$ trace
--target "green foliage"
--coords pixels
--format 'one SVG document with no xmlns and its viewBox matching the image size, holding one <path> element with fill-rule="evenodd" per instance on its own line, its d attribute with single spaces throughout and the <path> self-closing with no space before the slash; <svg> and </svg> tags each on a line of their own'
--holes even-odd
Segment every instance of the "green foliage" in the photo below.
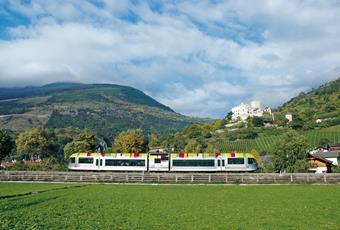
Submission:
<svg viewBox="0 0 340 230">
<path fill-rule="evenodd" d="M 96 148 L 99 142 L 98 138 L 97 138 L 95 133 L 87 129 L 80 133 L 75 137 L 73 141 L 65 145 L 64 150 L 64 159 L 68 159 L 71 154 L 79 152 L 95 151 Z"/>
<path fill-rule="evenodd" d="M 115 138 L 114 143 L 115 150 L 118 152 L 134 153 L 135 152 L 144 152 L 146 149 L 144 138 L 142 130 L 138 129 L 133 129 L 135 130 L 130 130 L 122 132 Z"/>
<path fill-rule="evenodd" d="M 281 124 L 284 124 L 283 117 L 286 112 L 291 112 L 293 115 L 293 122 L 288 125 L 294 129 L 302 129 L 306 130 L 318 127 L 325 127 L 332 126 L 340 124 L 340 116 L 339 118 L 340 110 L 339 106 L 340 102 L 340 77 L 337 80 L 327 83 L 321 86 L 317 89 L 314 89 L 307 93 L 301 93 L 296 97 L 292 99 L 286 103 L 275 113 L 275 117 L 279 120 Z M 320 123 L 316 123 L 316 119 L 327 119 Z"/>
<path fill-rule="evenodd" d="M 264 124 L 264 118 L 260 117 L 255 117 L 257 116 L 253 117 L 252 116 L 251 122 L 254 127 L 262 127 Z"/>
<path fill-rule="evenodd" d="M 202 152 L 202 146 L 198 141 L 194 139 L 190 139 L 186 145 L 184 149 L 185 152 L 190 153 L 198 153 Z"/>
<path fill-rule="evenodd" d="M 8 132 L 9 131 L 4 130 L 0 130 L 0 161 L 11 153 L 15 146 L 15 142 L 14 140 Z"/>
<path fill-rule="evenodd" d="M 154 133 L 161 135 L 179 131 L 189 124 L 206 122 L 206 119 L 198 119 L 184 116 L 176 113 L 168 107 L 163 105 L 140 91 L 130 87 L 115 85 L 96 84 L 94 85 L 56 85 L 45 90 L 40 89 L 43 93 L 36 93 L 28 94 L 25 98 L 21 98 L 6 102 L 0 103 L 0 114 L 20 114 L 29 111 L 33 114 L 44 114 L 48 117 L 41 118 L 37 117 L 15 116 L 0 121 L 0 127 L 9 128 L 17 130 L 27 129 L 32 127 L 57 128 L 61 128 L 74 127 L 82 130 L 87 128 L 93 131 L 101 138 L 109 142 L 119 133 L 126 130 L 140 128 L 147 134 Z"/>
<path fill-rule="evenodd" d="M 46 138 L 42 136 L 39 130 L 40 129 L 32 129 L 23 132 L 19 134 L 17 139 L 16 140 L 17 152 L 20 156 L 24 157 L 28 157 L 31 159 L 36 159 L 40 157 L 41 156 L 43 156 L 47 148 L 47 142 Z"/>
<path fill-rule="evenodd" d="M 6 170 L 25 171 L 66 171 L 68 170 L 66 165 L 65 164 L 60 162 L 58 159 L 51 157 L 49 158 L 47 158 L 42 161 L 41 165 L 35 165 L 25 164 L 21 161 L 16 162 L 14 165 L 7 168 L 6 169 Z"/>
<path fill-rule="evenodd" d="M 299 134 L 293 131 L 290 131 L 282 136 L 278 141 L 274 143 L 271 153 L 274 157 L 274 166 L 277 171 L 298 172 L 304 172 L 308 169 L 308 164 L 306 159 L 306 155 L 309 148 L 308 142 L 307 142 L 306 138 Z"/>
<path fill-rule="evenodd" d="M 158 138 L 157 134 L 152 133 L 152 134 L 149 135 L 149 141 L 148 145 L 149 149 L 154 149 L 152 148 L 160 147 L 161 145 L 161 143 L 159 139 Z"/>
</svg>

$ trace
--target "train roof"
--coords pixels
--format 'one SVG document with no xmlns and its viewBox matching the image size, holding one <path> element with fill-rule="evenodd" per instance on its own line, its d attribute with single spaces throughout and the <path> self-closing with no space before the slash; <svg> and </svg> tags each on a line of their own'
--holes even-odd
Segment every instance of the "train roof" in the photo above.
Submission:
<svg viewBox="0 0 340 230">
<path fill-rule="evenodd" d="M 219 156 L 223 157 L 232 158 L 243 158 L 245 157 L 250 158 L 254 158 L 253 154 L 247 153 L 186 153 L 180 152 L 182 153 L 170 153 L 172 157 L 173 156 L 178 156 L 183 158 L 192 157 L 197 157 L 201 156 L 204 158 L 215 157 L 219 157 Z M 118 157 L 116 156 L 125 157 L 138 157 L 145 156 L 149 153 L 92 153 L 89 152 L 85 153 L 75 153 L 70 156 L 70 158 L 73 157 Z"/>
</svg>

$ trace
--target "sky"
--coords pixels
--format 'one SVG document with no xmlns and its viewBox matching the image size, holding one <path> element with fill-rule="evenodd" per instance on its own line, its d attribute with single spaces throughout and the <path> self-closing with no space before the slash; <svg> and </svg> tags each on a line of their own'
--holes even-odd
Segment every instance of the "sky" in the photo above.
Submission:
<svg viewBox="0 0 340 230">
<path fill-rule="evenodd" d="M 161 1 L 85 0 L 0 0 L 0 87 L 4 87 L 41 85 L 56 82 L 111 83 L 131 86 L 137 88 L 178 112 L 187 115 L 201 117 L 222 118 L 237 104 L 254 100 L 261 100 L 263 106 L 277 107 L 302 91 L 307 91 L 340 76 L 340 1 L 294 0 L 225 1 L 209 0 L 192 1 L 166 0 Z"/>
</svg>

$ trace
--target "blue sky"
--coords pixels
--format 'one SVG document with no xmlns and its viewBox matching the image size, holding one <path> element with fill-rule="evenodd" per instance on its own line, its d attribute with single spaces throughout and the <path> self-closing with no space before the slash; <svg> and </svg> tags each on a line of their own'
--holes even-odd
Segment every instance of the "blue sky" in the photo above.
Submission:
<svg viewBox="0 0 340 230">
<path fill-rule="evenodd" d="M 93 0 L 89 1 L 35 0 L 0 0 L 0 87 L 39 85 L 60 81 L 68 81 L 90 83 L 112 83 L 134 86 L 180 113 L 193 116 L 221 118 L 226 115 L 232 106 L 255 99 L 260 100 L 264 106 L 278 106 L 297 94 L 339 77 L 340 67 L 340 26 L 338 19 L 340 12 L 340 1 L 286 1 L 282 0 L 240 1 L 142 1 L 138 0 L 128 1 Z"/>
</svg>

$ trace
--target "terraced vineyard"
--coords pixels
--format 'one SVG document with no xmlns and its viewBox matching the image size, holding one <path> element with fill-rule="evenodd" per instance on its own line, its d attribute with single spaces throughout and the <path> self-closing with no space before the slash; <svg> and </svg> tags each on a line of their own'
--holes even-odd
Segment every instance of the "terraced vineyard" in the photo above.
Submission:
<svg viewBox="0 0 340 230">
<path fill-rule="evenodd" d="M 261 151 L 268 151 L 275 142 L 280 139 L 280 135 L 276 136 L 262 136 L 258 138 L 254 139 L 247 139 L 243 140 L 231 141 L 225 139 L 221 139 L 217 140 L 213 143 L 218 150 L 222 152 L 234 151 L 241 152 L 248 152 L 254 149 Z M 332 143 L 340 143 L 340 126 L 336 126 L 334 127 L 328 128 L 320 130 L 314 130 L 306 131 L 301 133 L 306 137 L 309 143 L 313 147 L 319 145 L 321 139 L 328 139 Z"/>
</svg>

